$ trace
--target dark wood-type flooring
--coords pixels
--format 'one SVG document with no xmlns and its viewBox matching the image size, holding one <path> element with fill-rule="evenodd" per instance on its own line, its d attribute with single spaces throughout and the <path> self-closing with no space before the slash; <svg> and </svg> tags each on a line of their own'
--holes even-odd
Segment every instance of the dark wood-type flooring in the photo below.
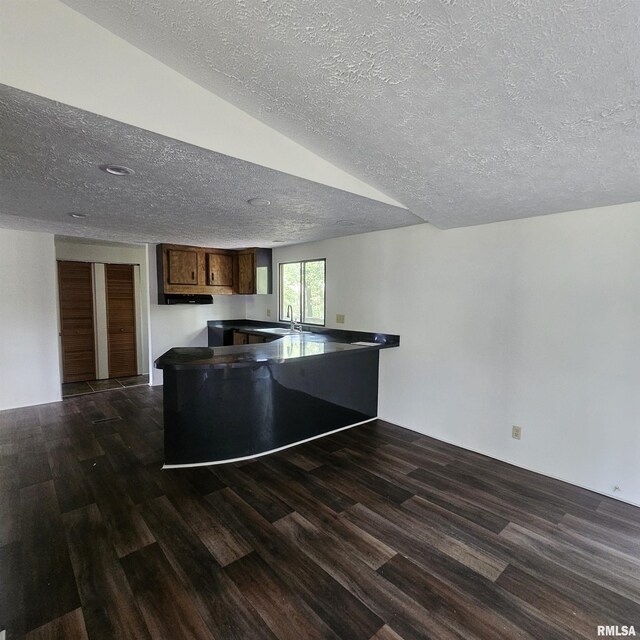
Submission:
<svg viewBox="0 0 640 640">
<path fill-rule="evenodd" d="M 8 629 L 8 638 L 48 639 L 117 638 L 299 640 L 322 638 L 346 640 L 556 638 L 596 638 L 598 625 L 640 625 L 640 509 L 428 438 L 378 420 L 256 461 L 206 468 L 162 471 L 161 388 L 135 387 L 0 413 L 0 628 Z"/>
<path fill-rule="evenodd" d="M 149 374 L 120 378 L 115 378 L 64 383 L 61 386 L 63 398 L 80 395 L 134 386 L 143 385 L 148 385 L 149 381 Z"/>
</svg>

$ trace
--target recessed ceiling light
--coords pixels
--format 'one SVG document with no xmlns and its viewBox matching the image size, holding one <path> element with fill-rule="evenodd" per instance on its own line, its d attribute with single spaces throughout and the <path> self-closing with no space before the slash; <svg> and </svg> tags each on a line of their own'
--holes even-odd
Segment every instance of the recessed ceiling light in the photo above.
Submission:
<svg viewBox="0 0 640 640">
<path fill-rule="evenodd" d="M 69 216 L 76 219 L 82 219 L 87 217 L 87 214 L 83 213 L 71 212 L 73 213 L 69 213 Z"/>
<path fill-rule="evenodd" d="M 130 168 L 120 165 L 109 164 L 105 164 L 98 167 L 103 171 L 111 175 L 118 176 L 120 177 L 129 175 L 135 173 Z"/>
<path fill-rule="evenodd" d="M 257 197 L 248 200 L 248 203 L 253 206 L 257 207 L 261 207 L 268 206 L 271 204 L 269 200 L 263 198 Z"/>
</svg>

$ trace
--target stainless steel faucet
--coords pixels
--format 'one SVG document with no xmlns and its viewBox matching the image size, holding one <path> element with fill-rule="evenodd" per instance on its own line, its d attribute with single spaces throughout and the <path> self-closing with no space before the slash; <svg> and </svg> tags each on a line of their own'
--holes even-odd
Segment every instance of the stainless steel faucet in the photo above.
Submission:
<svg viewBox="0 0 640 640">
<path fill-rule="evenodd" d="M 293 314 L 292 305 L 288 305 L 287 309 L 287 313 L 286 317 L 290 319 L 290 333 L 298 332 L 302 333 L 302 324 L 295 321 Z"/>
<path fill-rule="evenodd" d="M 293 332 L 295 331 L 295 321 L 293 315 L 292 305 L 289 304 L 287 308 L 287 313 L 286 317 L 290 319 L 290 331 Z"/>
</svg>

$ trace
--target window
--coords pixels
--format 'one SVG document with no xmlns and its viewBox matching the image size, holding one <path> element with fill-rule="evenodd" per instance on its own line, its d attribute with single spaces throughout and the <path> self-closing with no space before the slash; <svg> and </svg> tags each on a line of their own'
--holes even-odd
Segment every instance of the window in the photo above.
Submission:
<svg viewBox="0 0 640 640">
<path fill-rule="evenodd" d="M 279 268 L 279 317 L 281 321 L 288 321 L 287 313 L 288 305 L 292 307 L 294 319 L 304 324 L 325 325 L 325 259 L 311 260 L 287 263 L 280 263 Z"/>
</svg>

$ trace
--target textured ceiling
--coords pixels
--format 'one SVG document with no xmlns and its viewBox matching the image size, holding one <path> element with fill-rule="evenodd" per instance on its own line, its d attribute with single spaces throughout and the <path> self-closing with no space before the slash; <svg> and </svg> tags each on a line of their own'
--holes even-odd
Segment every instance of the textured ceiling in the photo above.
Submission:
<svg viewBox="0 0 640 640">
<path fill-rule="evenodd" d="M 323 0 L 315 3 L 286 0 L 63 0 L 66 4 L 190 78 L 394 198 L 439 227 L 446 228 L 640 200 L 640 2 L 633 0 Z"/>
<path fill-rule="evenodd" d="M 250 246 L 272 246 L 274 240 L 297 243 L 415 224 L 424 222 L 409 211 L 194 146 L 0 84 L 0 226 L 123 242 L 171 242 L 228 248 Z M 128 177 L 114 177 L 98 169 L 101 164 L 123 164 L 136 172 Z M 246 203 L 248 199 L 259 196 L 272 201 L 269 207 L 257 208 Z M 69 217 L 70 212 L 87 213 L 87 218 L 76 220 Z"/>
</svg>

